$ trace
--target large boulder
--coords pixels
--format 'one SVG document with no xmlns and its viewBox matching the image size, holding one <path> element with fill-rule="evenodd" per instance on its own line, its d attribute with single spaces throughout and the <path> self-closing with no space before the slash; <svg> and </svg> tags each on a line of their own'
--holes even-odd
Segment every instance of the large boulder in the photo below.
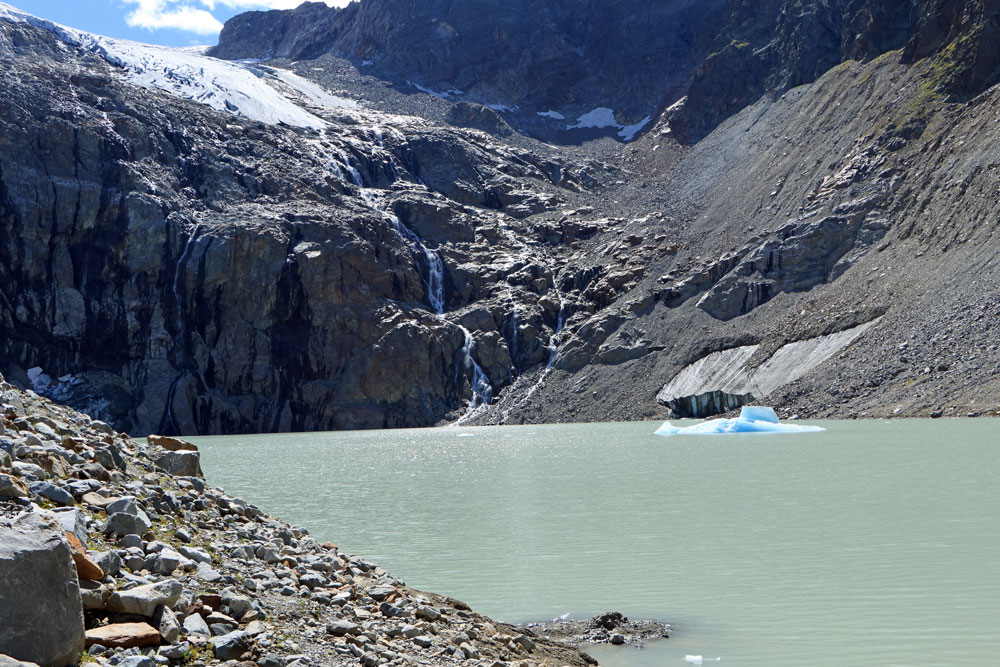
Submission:
<svg viewBox="0 0 1000 667">
<path fill-rule="evenodd" d="M 21 513 L 12 519 L 0 518 L 0 652 L 18 660 L 34 662 L 42 666 L 61 667 L 78 662 L 83 650 L 85 638 L 81 599 L 74 562 L 61 525 L 51 513 L 32 509 Z"/>
<path fill-rule="evenodd" d="M 202 477 L 203 475 L 200 466 L 200 454 L 195 451 L 168 451 L 156 459 L 155 464 L 159 468 L 174 476 L 181 476 Z"/>
<path fill-rule="evenodd" d="M 127 614 L 133 614 L 152 618 L 158 606 L 163 605 L 170 607 L 177 601 L 183 590 L 182 584 L 174 579 L 167 579 L 159 582 L 113 593 L 108 600 L 107 607 L 110 611 Z"/>
<path fill-rule="evenodd" d="M 187 441 L 173 437 L 151 434 L 147 436 L 147 442 L 152 445 L 158 446 L 169 451 L 198 451 L 197 446 Z"/>
</svg>

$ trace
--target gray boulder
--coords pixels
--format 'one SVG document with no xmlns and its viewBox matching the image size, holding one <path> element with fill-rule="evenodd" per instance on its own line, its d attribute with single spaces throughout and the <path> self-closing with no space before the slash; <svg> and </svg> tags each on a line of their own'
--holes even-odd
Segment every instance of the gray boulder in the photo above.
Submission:
<svg viewBox="0 0 1000 667">
<path fill-rule="evenodd" d="M 200 466 L 200 453 L 195 451 L 168 451 L 156 459 L 155 465 L 159 468 L 174 476 L 181 476 L 202 477 L 203 475 Z"/>
<path fill-rule="evenodd" d="M 177 641 L 180 635 L 181 626 L 174 612 L 168 607 L 162 605 L 157 607 L 152 618 L 154 627 L 156 626 L 162 638 L 167 642 L 172 643 Z"/>
<path fill-rule="evenodd" d="M 121 613 L 141 615 L 148 618 L 152 618 L 158 606 L 163 605 L 170 607 L 177 601 L 183 591 L 183 586 L 178 580 L 168 579 L 163 581 L 113 593 L 108 600 L 107 607 L 110 611 Z"/>
<path fill-rule="evenodd" d="M 123 565 L 122 557 L 116 551 L 108 550 L 109 551 L 99 552 L 92 551 L 87 553 L 93 561 L 101 568 L 105 575 L 114 576 L 120 572 Z"/>
<path fill-rule="evenodd" d="M 64 531 L 72 533 L 78 538 L 83 546 L 87 547 L 87 517 L 82 511 L 74 507 L 54 509 L 54 512 Z"/>
<path fill-rule="evenodd" d="M 27 497 L 29 492 L 27 487 L 17 478 L 0 472 L 0 498 L 20 498 Z"/>
<path fill-rule="evenodd" d="M 230 660 L 239 658 L 252 647 L 253 639 L 248 633 L 241 631 L 234 631 L 229 633 L 215 638 L 211 640 L 214 649 L 215 657 L 220 660 Z"/>
<path fill-rule="evenodd" d="M 205 637 L 211 636 L 211 631 L 206 621 L 200 614 L 195 613 L 187 616 L 182 623 L 185 633 L 189 635 L 197 635 Z"/>
<path fill-rule="evenodd" d="M 50 512 L 32 511 L 21 514 L 12 520 L 0 519 L 0 587 L 3 602 L 0 606 L 0 652 L 17 660 L 34 662 L 44 667 L 61 667 L 78 662 L 84 648 L 85 636 L 81 600 L 74 562 L 61 525 Z"/>
<path fill-rule="evenodd" d="M 140 509 L 136 515 L 127 514 L 123 512 L 116 513 L 110 515 L 102 527 L 102 533 L 109 535 L 119 535 L 121 536 L 133 534 L 140 535 L 149 530 L 152 524 L 147 515 Z"/>
<path fill-rule="evenodd" d="M 72 506 L 75 502 L 73 496 L 64 489 L 48 481 L 38 481 L 30 484 L 29 488 L 32 494 L 38 496 L 48 499 L 57 504 L 63 506 Z"/>
</svg>

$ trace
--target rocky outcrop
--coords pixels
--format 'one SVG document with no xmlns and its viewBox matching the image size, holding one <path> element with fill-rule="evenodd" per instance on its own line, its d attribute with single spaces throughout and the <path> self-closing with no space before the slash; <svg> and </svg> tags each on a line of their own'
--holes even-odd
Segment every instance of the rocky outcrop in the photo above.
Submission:
<svg viewBox="0 0 1000 667">
<path fill-rule="evenodd" d="M 111 67 L 72 49 L 52 50 L 56 35 L 30 26 L 0 22 L 0 31 L 22 47 L 8 49 L 11 66 L 0 75 L 4 96 L 0 125 L 0 358 L 13 378 L 135 432 L 200 433 L 430 425 L 465 412 L 478 398 L 474 368 L 487 364 L 494 394 L 532 361 L 515 348 L 503 304 L 511 299 L 544 340 L 556 322 L 538 303 L 555 286 L 550 265 L 542 288 L 515 289 L 504 283 L 505 266 L 545 262 L 545 253 L 502 233 L 509 220 L 555 207 L 565 193 L 581 189 L 586 169 L 531 151 L 507 149 L 477 133 L 432 127 L 419 119 L 359 111 L 345 120 L 342 109 L 326 109 L 329 130 L 295 129 L 233 119 L 125 84 Z M 484 314 L 469 346 L 458 322 L 476 302 Z M 72 119 L 56 110 L 71 103 Z M 53 58 L 36 58 L 46 48 Z"/>
</svg>

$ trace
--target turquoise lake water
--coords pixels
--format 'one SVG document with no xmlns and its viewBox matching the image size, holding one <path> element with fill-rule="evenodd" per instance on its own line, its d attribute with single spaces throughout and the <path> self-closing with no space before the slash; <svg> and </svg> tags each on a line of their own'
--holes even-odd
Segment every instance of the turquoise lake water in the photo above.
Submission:
<svg viewBox="0 0 1000 667">
<path fill-rule="evenodd" d="M 207 480 L 347 551 L 374 560 L 413 587 L 448 594 L 489 615 L 510 622 L 546 620 L 568 613 L 576 619 L 611 610 L 673 623 L 673 638 L 644 647 L 590 651 L 605 665 L 685 665 L 685 655 L 700 655 L 724 665 L 1000 665 L 1000 420 L 823 421 L 824 433 L 665 437 L 652 435 L 658 423 L 477 427 L 196 438 Z"/>
</svg>

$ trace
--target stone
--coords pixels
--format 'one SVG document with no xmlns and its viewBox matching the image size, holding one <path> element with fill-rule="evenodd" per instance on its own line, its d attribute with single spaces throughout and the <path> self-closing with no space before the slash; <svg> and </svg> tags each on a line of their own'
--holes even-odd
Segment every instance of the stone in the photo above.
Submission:
<svg viewBox="0 0 1000 667">
<path fill-rule="evenodd" d="M 373 587 L 366 592 L 373 599 L 377 601 L 382 601 L 397 591 L 394 587 L 386 585 L 379 585 Z"/>
<path fill-rule="evenodd" d="M 46 481 L 38 481 L 30 484 L 29 489 L 32 495 L 34 495 L 46 498 L 59 505 L 66 506 L 72 506 L 75 502 L 74 498 L 69 492 L 53 483 Z"/>
<path fill-rule="evenodd" d="M 146 558 L 147 568 L 152 572 L 169 575 L 179 568 L 183 570 L 186 569 L 194 569 L 194 562 L 184 557 L 171 548 L 165 548 Z"/>
<path fill-rule="evenodd" d="M 139 506 L 137 498 L 133 496 L 122 496 L 111 500 L 105 507 L 107 514 L 124 513 L 135 517 L 141 509 Z"/>
<path fill-rule="evenodd" d="M 157 651 L 158 654 L 170 660 L 181 660 L 191 649 L 191 643 L 184 641 L 179 643 L 163 646 L 160 647 Z"/>
<path fill-rule="evenodd" d="M 93 561 L 102 569 L 106 576 L 116 576 L 121 570 L 123 563 L 121 556 L 115 551 L 109 550 L 101 552 L 91 551 L 87 553 Z"/>
<path fill-rule="evenodd" d="M 121 512 L 110 515 L 102 526 L 101 532 L 107 535 L 117 535 L 121 536 L 133 534 L 139 535 L 143 534 L 151 528 L 152 524 L 146 514 L 142 510 L 138 510 L 138 514 L 134 515 Z"/>
<path fill-rule="evenodd" d="M 225 660 L 238 659 L 252 647 L 253 639 L 249 634 L 243 631 L 234 631 L 227 634 L 212 639 L 211 641 L 214 651 L 215 657 L 220 660 Z"/>
<path fill-rule="evenodd" d="M 0 667 L 40 667 L 36 663 L 17 660 L 5 655 L 0 655 Z"/>
<path fill-rule="evenodd" d="M 6 468 L 10 468 L 12 464 L 12 456 L 5 450 L 0 449 L 0 469 Z"/>
<path fill-rule="evenodd" d="M 247 624 L 244 630 L 252 636 L 257 636 L 268 630 L 268 626 L 263 622 L 259 620 L 254 620 Z"/>
<path fill-rule="evenodd" d="M 81 498 L 81 502 L 102 509 L 106 508 L 114 500 L 104 496 L 96 492 L 91 491 L 83 494 Z"/>
<path fill-rule="evenodd" d="M 74 533 L 67 531 L 64 533 L 72 553 L 72 557 L 76 567 L 79 579 L 84 580 L 93 580 L 98 581 L 104 578 L 104 573 L 100 566 L 89 557 L 84 547 Z"/>
<path fill-rule="evenodd" d="M 526 651 L 530 653 L 535 650 L 535 643 L 529 638 L 525 635 L 521 634 L 513 637 L 513 642 L 522 647 Z"/>
<path fill-rule="evenodd" d="M 214 583 L 220 581 L 224 576 L 219 572 L 205 563 L 198 563 L 195 573 L 196 578 L 207 583 Z"/>
<path fill-rule="evenodd" d="M 56 516 L 65 531 L 73 533 L 85 549 L 88 543 L 87 518 L 85 514 L 79 509 L 75 507 L 69 508 L 58 508 L 53 512 Z"/>
<path fill-rule="evenodd" d="M 0 498 L 26 498 L 29 494 L 29 490 L 27 486 L 17 478 L 5 473 L 0 473 Z"/>
<path fill-rule="evenodd" d="M 413 643 L 418 646 L 422 648 L 430 648 L 433 644 L 433 638 L 428 635 L 419 635 L 412 638 Z"/>
<path fill-rule="evenodd" d="M 326 632 L 334 636 L 341 637 L 350 634 L 357 634 L 359 630 L 359 626 L 353 622 L 341 619 L 328 623 L 326 627 Z"/>
<path fill-rule="evenodd" d="M 168 607 L 161 605 L 156 609 L 152 618 L 153 624 L 157 629 L 163 640 L 170 643 L 176 642 L 180 635 L 181 625 L 173 611 Z"/>
<path fill-rule="evenodd" d="M 196 445 L 187 441 L 177 438 L 152 434 L 147 436 L 147 442 L 151 445 L 158 446 L 169 451 L 199 451 Z"/>
<path fill-rule="evenodd" d="M 106 602 L 111 593 L 110 587 L 101 584 L 95 581 L 85 580 L 80 582 L 80 592 L 83 609 L 88 610 L 106 610 Z"/>
<path fill-rule="evenodd" d="M 0 594 L 4 600 L 0 607 L 0 652 L 18 660 L 34 662 L 44 667 L 61 667 L 78 662 L 84 646 L 84 629 L 81 598 L 71 551 L 60 524 L 51 513 L 35 510 L 20 514 L 12 520 L 0 519 Z"/>
<path fill-rule="evenodd" d="M 246 596 L 240 595 L 229 589 L 225 589 L 221 595 L 221 603 L 224 608 L 228 608 L 229 615 L 236 619 L 240 619 L 252 609 L 252 602 L 250 598 Z"/>
<path fill-rule="evenodd" d="M 418 606 L 415 612 L 415 616 L 420 619 L 432 622 L 438 619 L 441 615 L 439 611 L 433 607 L 428 606 Z"/>
<path fill-rule="evenodd" d="M 173 476 L 204 477 L 200 466 L 200 454 L 196 451 L 168 451 L 155 460 L 155 465 Z"/>
<path fill-rule="evenodd" d="M 161 639 L 159 632 L 147 623 L 140 622 L 136 623 L 120 623 L 110 624 L 86 631 L 86 646 L 97 644 L 112 648 L 127 648 L 157 646 Z"/>
<path fill-rule="evenodd" d="M 183 621 L 182 625 L 185 632 L 189 635 L 193 635 L 207 637 L 211 636 L 210 628 L 204 619 L 200 614 L 195 613 L 187 616 Z"/>
<path fill-rule="evenodd" d="M 212 561 L 211 555 L 206 551 L 202 549 L 193 547 L 181 546 L 177 549 L 182 556 L 198 563 L 210 564 Z"/>
<path fill-rule="evenodd" d="M 183 591 L 182 583 L 174 579 L 166 579 L 162 581 L 126 590 L 115 591 L 108 599 L 107 606 L 109 610 L 120 613 L 133 614 L 151 618 L 159 605 L 173 606 Z"/>
</svg>

